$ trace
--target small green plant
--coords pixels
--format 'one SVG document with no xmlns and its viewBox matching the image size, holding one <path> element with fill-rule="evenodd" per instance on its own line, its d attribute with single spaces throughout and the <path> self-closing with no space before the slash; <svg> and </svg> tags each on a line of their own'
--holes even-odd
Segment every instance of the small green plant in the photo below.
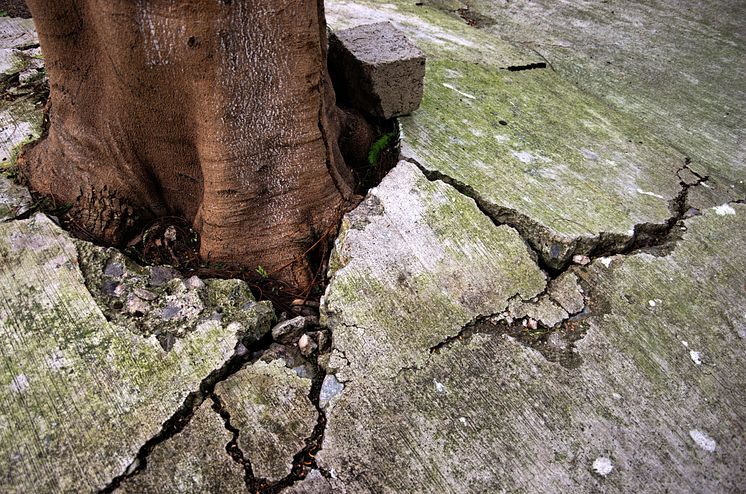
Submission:
<svg viewBox="0 0 746 494">
<path fill-rule="evenodd" d="M 257 274 L 258 273 L 261 278 L 265 279 L 269 277 L 269 274 L 263 266 L 259 265 L 256 269 Z"/>
<path fill-rule="evenodd" d="M 380 154 L 390 145 L 396 136 L 396 132 L 387 132 L 380 136 L 377 140 L 373 142 L 370 148 L 368 155 L 368 161 L 370 166 L 377 167 L 380 159 Z"/>
<path fill-rule="evenodd" d="M 9 15 L 6 11 L 2 10 L 0 10 L 0 17 L 8 17 Z"/>
</svg>

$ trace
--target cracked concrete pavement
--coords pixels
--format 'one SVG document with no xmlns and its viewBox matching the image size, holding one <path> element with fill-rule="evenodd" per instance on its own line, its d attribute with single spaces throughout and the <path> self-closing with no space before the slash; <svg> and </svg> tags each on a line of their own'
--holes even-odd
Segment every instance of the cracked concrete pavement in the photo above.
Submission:
<svg viewBox="0 0 746 494">
<path fill-rule="evenodd" d="M 326 1 L 331 28 L 390 20 L 428 55 L 423 106 L 401 120 L 402 160 L 344 220 L 332 255 L 319 326 L 270 332 L 270 310 L 236 280 L 185 279 L 166 267 L 140 268 L 117 252 L 72 239 L 46 216 L 30 214 L 31 197 L 9 179 L 20 145 L 40 135 L 41 110 L 25 82 L 38 77 L 39 64 L 23 54 L 36 43 L 30 22 L 0 18 L 3 81 L 14 93 L 0 107 L 4 176 L 0 177 L 0 345 L 2 349 L 0 433 L 0 489 L 4 492 L 496 492 L 736 492 L 746 484 L 746 366 L 746 303 L 744 125 L 745 120 L 743 6 L 733 1 L 572 4 L 429 0 L 418 2 Z M 321 351 L 306 358 L 293 343 L 305 332 L 315 334 Z M 321 343 L 319 329 L 332 330 L 331 349 Z"/>
</svg>

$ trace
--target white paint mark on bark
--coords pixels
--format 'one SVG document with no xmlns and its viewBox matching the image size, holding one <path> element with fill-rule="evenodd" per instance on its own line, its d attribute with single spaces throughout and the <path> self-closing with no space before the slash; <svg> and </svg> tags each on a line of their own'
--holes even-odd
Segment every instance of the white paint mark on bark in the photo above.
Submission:
<svg viewBox="0 0 746 494">
<path fill-rule="evenodd" d="M 690 350 L 690 357 L 693 362 L 698 366 L 702 364 L 701 357 L 701 352 Z"/>
</svg>

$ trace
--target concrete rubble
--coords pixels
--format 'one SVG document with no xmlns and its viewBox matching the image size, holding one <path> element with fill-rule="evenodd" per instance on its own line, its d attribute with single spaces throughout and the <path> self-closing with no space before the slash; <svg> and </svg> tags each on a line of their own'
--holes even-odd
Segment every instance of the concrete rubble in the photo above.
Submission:
<svg viewBox="0 0 746 494">
<path fill-rule="evenodd" d="M 433 492 L 738 492 L 746 483 L 746 314 L 745 119 L 743 5 L 725 0 L 563 4 L 553 2 L 329 0 L 324 7 L 333 36 L 329 56 L 347 50 L 361 62 L 356 77 L 375 82 L 378 59 L 365 59 L 370 42 L 402 47 L 389 69 L 405 77 L 372 112 L 382 118 L 400 117 L 402 155 L 398 165 L 342 221 L 331 258 L 319 315 L 276 321 L 268 302 L 256 302 L 244 282 L 186 277 L 166 266 L 141 267 L 119 252 L 74 239 L 37 208 L 27 190 L 15 182 L 14 163 L 24 144 L 41 136 L 43 67 L 31 21 L 0 18 L 0 69 L 5 97 L 0 103 L 0 349 L 0 401 L 0 492 L 284 492 L 307 493 Z M 415 79 L 426 71 L 420 109 Z M 417 47 L 401 45 L 400 31 Z"/>
</svg>

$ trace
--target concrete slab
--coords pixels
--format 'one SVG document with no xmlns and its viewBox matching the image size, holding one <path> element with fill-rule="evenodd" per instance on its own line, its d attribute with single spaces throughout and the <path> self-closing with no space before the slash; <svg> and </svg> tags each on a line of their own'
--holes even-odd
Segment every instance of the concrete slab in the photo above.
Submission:
<svg viewBox="0 0 746 494">
<path fill-rule="evenodd" d="M 377 291 L 374 297 L 365 297 L 367 287 L 374 283 L 365 264 L 371 253 L 364 246 L 390 243 L 382 231 L 369 225 L 389 223 L 387 202 L 383 200 L 383 216 L 368 215 L 369 224 L 344 234 L 338 245 L 347 260 L 343 269 L 335 274 L 326 297 L 333 299 L 334 351 L 345 388 L 326 409 L 328 424 L 318 462 L 345 486 L 340 492 L 673 492 L 734 492 L 746 483 L 746 445 L 743 441 L 746 391 L 741 384 L 746 378 L 746 321 L 744 317 L 746 261 L 743 256 L 721 257 L 718 252 L 743 253 L 746 207 L 740 205 L 687 220 L 685 233 L 671 254 L 661 257 L 643 253 L 599 259 L 588 267 L 573 268 L 589 295 L 588 314 L 565 322 L 564 328 L 579 334 L 573 351 L 579 359 L 575 366 L 552 361 L 525 343 L 522 329 L 516 338 L 507 335 L 505 325 L 486 320 L 431 352 L 426 345 L 388 343 L 403 334 L 414 342 L 439 330 L 434 321 L 450 312 L 439 303 L 413 303 L 404 288 Z M 407 269 L 406 255 L 386 256 L 386 271 L 378 274 L 381 283 Z M 411 321 L 394 320 L 382 299 L 413 312 Z M 340 288 L 337 279 L 359 279 L 359 293 Z M 363 297 L 374 300 L 365 311 L 359 309 Z M 462 262 L 463 273 L 472 273 L 470 265 Z M 381 368 L 389 370 L 384 379 L 378 373 Z M 361 231 L 371 236 L 360 243 Z"/>
<path fill-rule="evenodd" d="M 243 466 L 232 459 L 226 450 L 226 446 L 232 439 L 232 433 L 226 429 L 220 415 L 212 409 L 209 399 L 201 405 L 183 431 L 155 448 L 147 459 L 147 468 L 137 475 L 125 480 L 116 492 L 137 494 L 148 493 L 156 494 L 209 492 L 214 493 L 242 492 L 245 488 Z"/>
<path fill-rule="evenodd" d="M 311 437 L 318 418 L 317 411 L 309 399 L 311 380 L 299 377 L 293 370 L 286 368 L 284 360 L 275 360 L 269 363 L 260 361 L 241 370 L 216 386 L 216 393 L 224 408 L 231 418 L 231 422 L 239 431 L 237 443 L 250 463 L 255 478 L 264 479 L 270 483 L 278 481 L 291 473 L 294 455 L 305 447 L 305 439 Z"/>
<path fill-rule="evenodd" d="M 228 317 L 218 321 L 209 317 L 215 305 L 206 307 L 203 317 L 166 351 L 155 335 L 145 337 L 135 327 L 108 322 L 87 288 L 80 266 L 81 257 L 70 237 L 45 216 L 37 215 L 28 220 L 0 224 L 0 255 L 3 261 L 0 279 L 0 402 L 4 403 L 0 426 L 0 491 L 11 493 L 71 491 L 98 491 L 127 470 L 144 444 L 159 433 L 164 423 L 180 410 L 189 396 L 197 393 L 204 380 L 223 366 L 233 354 L 248 321 L 269 331 L 268 309 L 261 303 L 247 310 L 251 315 L 235 321 Z M 231 303 L 215 299 L 218 305 Z"/>
<path fill-rule="evenodd" d="M 549 0 L 509 3 L 493 0 L 467 0 L 464 5 L 469 12 L 489 19 L 484 31 L 502 39 L 540 52 L 562 76 L 584 91 L 601 99 L 616 111 L 634 118 L 670 145 L 690 157 L 692 170 L 710 178 L 710 185 L 718 184 L 732 200 L 746 198 L 746 84 L 746 36 L 742 21 L 746 16 L 746 4 L 735 0 L 709 2 L 670 0 L 616 2 L 556 2 Z"/>
</svg>

